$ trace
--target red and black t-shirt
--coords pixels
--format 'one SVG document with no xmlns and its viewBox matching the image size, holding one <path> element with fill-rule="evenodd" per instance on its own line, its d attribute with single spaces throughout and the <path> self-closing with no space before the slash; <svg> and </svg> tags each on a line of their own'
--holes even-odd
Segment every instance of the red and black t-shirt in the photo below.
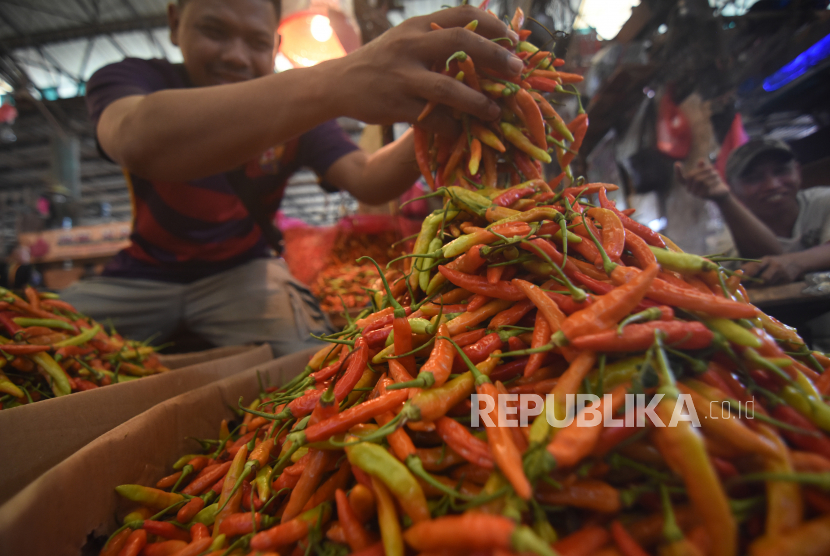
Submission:
<svg viewBox="0 0 830 556">
<path fill-rule="evenodd" d="M 322 177 L 335 161 L 358 148 L 335 122 L 327 122 L 284 144 L 269 150 L 258 158 L 235 170 L 189 182 L 169 182 L 145 179 L 126 172 L 133 208 L 133 226 L 130 246 L 116 255 L 103 271 L 106 276 L 140 278 L 172 282 L 187 283 L 236 266 L 255 258 L 270 256 L 271 250 L 261 230 L 235 191 L 243 191 L 261 203 L 272 216 L 280 204 L 288 178 L 301 167 L 309 167 Z M 190 87 L 183 65 L 157 59 L 147 60 L 128 58 L 97 71 L 88 81 L 86 100 L 91 119 L 96 127 L 103 110 L 114 101 L 127 96 L 147 94 L 166 89 Z"/>
</svg>

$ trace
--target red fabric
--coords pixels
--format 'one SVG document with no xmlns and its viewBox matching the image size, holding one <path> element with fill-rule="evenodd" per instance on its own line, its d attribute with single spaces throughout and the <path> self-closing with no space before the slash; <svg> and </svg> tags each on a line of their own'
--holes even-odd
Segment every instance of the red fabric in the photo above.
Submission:
<svg viewBox="0 0 830 556">
<path fill-rule="evenodd" d="M 742 145 L 748 142 L 749 138 L 743 126 L 740 113 L 737 113 L 722 144 L 715 163 L 715 167 L 723 180 L 726 181 L 725 171 L 726 167 L 726 163 L 731 152 Z"/>
</svg>

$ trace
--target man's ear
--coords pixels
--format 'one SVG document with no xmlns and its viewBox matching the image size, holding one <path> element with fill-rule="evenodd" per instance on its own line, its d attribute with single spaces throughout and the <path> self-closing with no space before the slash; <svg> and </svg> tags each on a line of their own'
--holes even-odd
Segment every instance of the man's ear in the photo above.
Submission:
<svg viewBox="0 0 830 556">
<path fill-rule="evenodd" d="M 181 11 L 175 2 L 170 2 L 167 6 L 167 14 L 168 24 L 170 31 L 170 39 L 172 44 L 179 47 L 177 35 L 181 17 Z"/>
</svg>

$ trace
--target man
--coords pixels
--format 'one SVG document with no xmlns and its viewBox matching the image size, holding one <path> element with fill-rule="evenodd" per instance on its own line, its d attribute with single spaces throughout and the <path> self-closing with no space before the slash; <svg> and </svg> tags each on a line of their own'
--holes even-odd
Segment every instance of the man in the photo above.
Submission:
<svg viewBox="0 0 830 556">
<path fill-rule="evenodd" d="M 760 278 L 767 287 L 797 281 L 806 273 L 830 269 L 830 187 L 817 187 L 801 190 L 800 168 L 790 147 L 782 141 L 770 139 L 755 139 L 743 145 L 731 153 L 726 166 L 726 184 L 711 165 L 701 160 L 693 170 L 685 174 L 679 162 L 675 167 L 678 178 L 694 195 L 715 202 L 731 232 L 738 250 L 743 257 L 761 259 L 756 263 L 748 263 L 742 267 L 749 276 Z"/>
<path fill-rule="evenodd" d="M 123 167 L 130 183 L 134 209 L 133 243 L 113 260 L 101 277 L 79 283 L 65 292 L 66 299 L 95 318 L 111 318 L 121 333 L 139 339 L 159 333 L 161 341 L 183 326 L 216 345 L 269 341 L 277 355 L 311 346 L 309 334 L 326 332 L 326 321 L 307 289 L 291 277 L 282 261 L 268 256 L 277 239 L 270 224 L 288 177 L 300 166 L 311 166 L 327 185 L 347 191 L 363 202 L 380 203 L 394 199 L 412 185 L 418 175 L 411 132 L 370 156 L 357 149 L 330 120 L 343 115 L 371 123 L 413 122 L 429 100 L 491 121 L 499 116 L 498 106 L 487 97 L 432 69 L 457 51 L 465 51 L 481 66 L 508 77 L 520 73 L 523 62 L 488 38 L 518 38 L 503 23 L 468 5 L 407 21 L 348 56 L 309 68 L 274 74 L 279 0 L 182 0 L 167 7 L 171 41 L 182 50 L 183 66 L 160 60 L 128 59 L 97 71 L 87 85 L 87 102 L 102 153 Z M 423 123 L 428 126 L 448 125 L 440 110 Z M 461 28 L 473 19 L 479 19 L 477 34 Z M 432 32 L 431 21 L 445 29 Z"/>
</svg>

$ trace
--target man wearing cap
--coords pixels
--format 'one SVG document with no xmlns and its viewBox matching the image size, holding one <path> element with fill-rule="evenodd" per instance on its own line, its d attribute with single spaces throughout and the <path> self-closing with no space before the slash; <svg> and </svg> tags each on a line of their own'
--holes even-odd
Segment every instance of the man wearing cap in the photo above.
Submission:
<svg viewBox="0 0 830 556">
<path fill-rule="evenodd" d="M 758 277 L 768 286 L 796 281 L 806 273 L 830 269 L 830 187 L 817 187 L 801 190 L 801 178 L 800 167 L 788 145 L 782 141 L 771 139 L 753 139 L 732 152 L 726 164 L 726 184 L 711 165 L 701 159 L 690 172 L 684 172 L 679 162 L 675 167 L 678 178 L 693 195 L 716 202 L 740 253 L 744 257 L 759 258 L 760 262 L 747 264 L 742 267 L 748 275 Z"/>
</svg>

